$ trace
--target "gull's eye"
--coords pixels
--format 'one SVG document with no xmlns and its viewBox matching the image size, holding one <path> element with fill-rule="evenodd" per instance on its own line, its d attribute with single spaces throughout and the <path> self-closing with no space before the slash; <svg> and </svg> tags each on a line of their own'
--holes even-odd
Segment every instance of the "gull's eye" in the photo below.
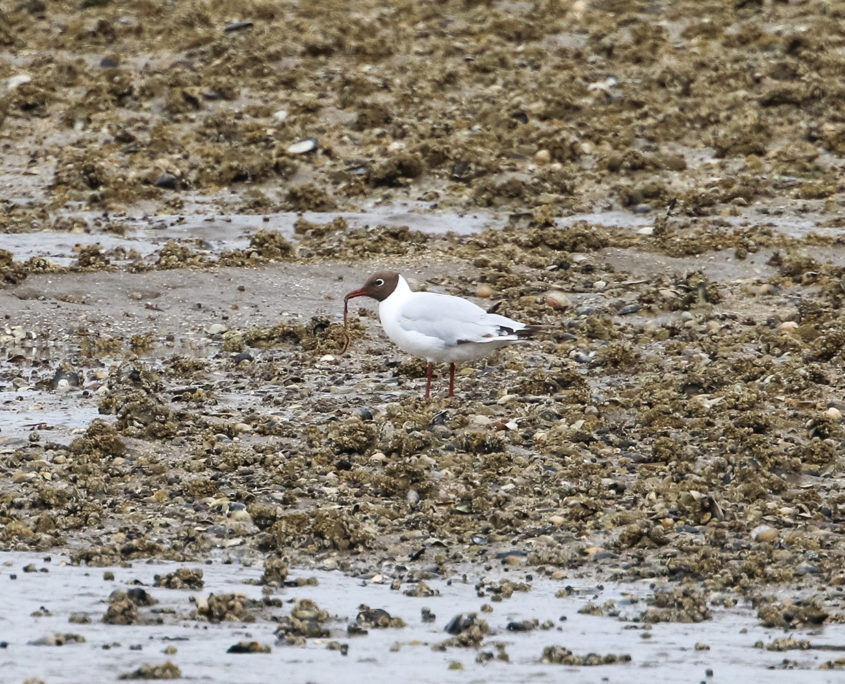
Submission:
<svg viewBox="0 0 845 684">
<path fill-rule="evenodd" d="M 375 285 L 378 287 L 380 287 L 384 285 L 384 280 L 380 278 L 375 281 Z"/>
</svg>

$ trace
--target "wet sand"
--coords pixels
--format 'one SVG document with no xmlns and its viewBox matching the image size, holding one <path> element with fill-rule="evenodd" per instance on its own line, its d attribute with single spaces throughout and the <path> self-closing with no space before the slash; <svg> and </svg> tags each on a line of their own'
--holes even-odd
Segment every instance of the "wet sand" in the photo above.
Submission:
<svg viewBox="0 0 845 684">
<path fill-rule="evenodd" d="M 761 628 L 750 606 L 714 607 L 712 620 L 699 625 L 643 622 L 641 617 L 654 593 L 668 588 L 665 583 L 602 584 L 548 580 L 523 571 L 460 575 L 451 581 L 431 580 L 425 583 L 432 596 L 405 596 L 419 589 L 419 583 L 406 583 L 393 590 L 383 576 L 353 576 L 299 567 L 287 581 L 306 580 L 315 584 L 261 592 L 261 567 L 217 560 L 186 567 L 203 570 L 203 590 L 154 588 L 155 579 L 181 567 L 171 563 L 139 563 L 126 567 L 88 569 L 70 565 L 66 558 L 19 553 L 0 553 L 6 606 L 2 627 L 7 643 L 0 655 L 6 679 L 17 682 L 33 676 L 49 682 L 75 682 L 93 676 L 114 679 L 148 664 L 177 663 L 184 678 L 217 681 L 267 682 L 282 672 L 291 681 L 330 682 L 341 678 L 372 681 L 471 682 L 555 681 L 562 677 L 576 681 L 738 681 L 747 676 L 763 682 L 794 682 L 795 672 L 782 670 L 802 669 L 801 681 L 818 683 L 839 681 L 835 672 L 808 672 L 837 657 L 845 640 L 845 626 L 833 625 L 804 633 L 802 648 L 795 639 L 790 651 L 776 650 L 777 640 L 787 643 L 783 631 Z M 289 615 L 302 600 L 311 600 L 330 615 L 323 624 L 326 634 L 294 647 L 274 635 L 280 618 Z M 197 599 L 236 592 L 250 600 L 278 603 L 249 608 L 250 621 L 210 622 L 194 613 Z M 102 623 L 112 591 L 144 588 L 157 603 L 139 609 L 139 624 L 111 625 Z M 489 624 L 484 647 L 477 650 L 441 645 L 451 637 L 444 629 L 455 615 L 475 613 Z M 614 654 L 631 658 L 617 664 L 580 667 L 539 663 L 542 652 L 548 646 L 564 646 L 578 656 Z M 366 634 L 349 634 L 348 625 L 355 624 L 362 603 L 403 619 L 403 627 L 369 628 Z M 226 653 L 232 645 L 252 641 L 270 647 L 270 653 Z M 492 588 L 508 581 L 521 587 L 512 597 L 495 602 Z M 590 614 L 595 606 L 603 606 L 604 615 Z M 435 616 L 423 622 L 423 608 Z"/>
</svg>

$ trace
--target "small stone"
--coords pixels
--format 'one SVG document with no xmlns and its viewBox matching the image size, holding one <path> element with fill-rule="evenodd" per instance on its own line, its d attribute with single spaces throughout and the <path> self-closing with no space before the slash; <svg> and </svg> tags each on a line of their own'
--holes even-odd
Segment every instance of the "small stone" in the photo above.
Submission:
<svg viewBox="0 0 845 684">
<path fill-rule="evenodd" d="M 778 537 L 778 530 L 767 525 L 761 525 L 753 529 L 751 533 L 752 540 L 763 542 L 774 542 Z"/>
<path fill-rule="evenodd" d="M 129 673 L 119 675 L 120 680 L 149 679 L 178 679 L 183 676 L 179 667 L 169 661 L 159 665 L 145 664 L 134 671 Z"/>
<path fill-rule="evenodd" d="M 549 150 L 545 149 L 541 149 L 536 152 L 534 156 L 534 160 L 537 165 L 542 166 L 548 164 L 551 160 L 551 155 Z"/>
<path fill-rule="evenodd" d="M 225 24 L 223 31 L 228 33 L 247 29 L 253 27 L 253 22 L 249 20 L 244 20 L 240 21 L 236 21 Z"/>
<path fill-rule="evenodd" d="M 829 407 L 825 412 L 828 417 L 834 420 L 840 420 L 842 416 L 841 412 L 838 408 L 834 407 Z"/>
<path fill-rule="evenodd" d="M 28 84 L 32 81 L 32 77 L 27 74 L 19 74 L 5 79 L 5 85 L 7 91 L 11 91 L 22 85 Z"/>
<path fill-rule="evenodd" d="M 567 294 L 560 290 L 549 290 L 544 295 L 544 300 L 547 305 L 553 309 L 560 310 L 568 308 L 571 304 L 571 302 Z"/>
<path fill-rule="evenodd" d="M 246 510 L 240 509 L 234 509 L 230 511 L 229 517 L 232 521 L 247 525 L 252 525 L 252 519 L 250 515 Z"/>
<path fill-rule="evenodd" d="M 308 138 L 292 144 L 288 146 L 287 153 L 293 155 L 298 155 L 312 153 L 318 148 L 318 142 L 316 138 Z"/>
<path fill-rule="evenodd" d="M 247 642 L 243 641 L 230 646 L 227 650 L 227 653 L 240 654 L 269 653 L 271 652 L 271 646 L 254 641 Z"/>
<path fill-rule="evenodd" d="M 493 294 L 493 290 L 490 284 L 482 283 L 477 286 L 476 295 L 480 298 L 491 298 Z"/>
<path fill-rule="evenodd" d="M 628 304 L 619 309 L 618 314 L 621 315 L 630 315 L 639 312 L 642 307 L 638 304 Z"/>
<path fill-rule="evenodd" d="M 159 176 L 155 182 L 156 187 L 167 189 L 176 189 L 179 184 L 179 180 L 175 175 L 168 173 L 164 173 Z"/>
</svg>

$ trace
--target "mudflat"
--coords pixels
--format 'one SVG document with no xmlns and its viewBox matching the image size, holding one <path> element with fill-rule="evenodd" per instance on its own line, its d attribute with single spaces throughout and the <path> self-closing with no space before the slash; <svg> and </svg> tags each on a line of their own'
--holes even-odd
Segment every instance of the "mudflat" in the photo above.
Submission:
<svg viewBox="0 0 845 684">
<path fill-rule="evenodd" d="M 34 552 L 88 568 L 163 563 L 255 566 L 265 600 L 258 641 L 285 649 L 348 638 L 320 606 L 365 626 L 385 621 L 381 613 L 333 606 L 357 585 L 318 584 L 298 604 L 290 576 L 332 571 L 410 592 L 412 602 L 464 575 L 481 583 L 475 617 L 439 614 L 440 647 L 462 654 L 420 675 L 438 682 L 448 667 L 519 679 L 553 667 L 661 669 L 648 650 L 607 636 L 596 649 L 561 632 L 558 646 L 506 662 L 505 631 L 551 630 L 535 600 L 519 602 L 533 586 L 552 607 L 572 586 L 603 586 L 619 603 L 622 586 L 642 589 L 625 609 L 584 599 L 584 612 L 649 630 L 662 623 L 700 623 L 704 635 L 738 605 L 770 659 L 755 651 L 752 668 L 801 669 L 821 681 L 840 668 L 845 577 L 843 407 L 845 168 L 845 9 L 835 3 L 387 2 L 68 3 L 27 0 L 0 11 L 0 324 L 0 546 L 12 571 Z M 431 401 L 423 401 L 425 363 L 393 349 L 379 328 L 375 306 L 355 300 L 344 331 L 342 295 L 384 267 L 400 271 L 418 288 L 457 294 L 522 321 L 548 326 L 546 337 L 460 369 L 453 400 L 440 371 Z M 107 585 L 96 640 L 113 625 L 144 623 L 143 596 L 111 594 Z M 204 591 L 163 619 L 242 622 L 251 610 L 209 604 Z M 194 676 L 175 651 L 169 668 L 157 660 L 137 676 Z M 19 664 L 27 646 L 10 641 L 3 657 Z M 240 577 L 222 571 L 220 586 L 235 595 Z"/>
</svg>

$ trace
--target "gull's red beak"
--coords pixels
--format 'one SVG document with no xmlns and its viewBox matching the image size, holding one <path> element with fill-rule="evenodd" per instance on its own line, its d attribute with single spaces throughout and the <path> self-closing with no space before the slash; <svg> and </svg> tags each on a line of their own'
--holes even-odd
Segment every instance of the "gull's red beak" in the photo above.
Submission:
<svg viewBox="0 0 845 684">
<path fill-rule="evenodd" d="M 348 302 L 349 299 L 362 296 L 367 296 L 367 292 L 363 289 L 357 289 L 352 291 L 351 291 L 345 295 L 344 299 L 344 303 Z"/>
</svg>

